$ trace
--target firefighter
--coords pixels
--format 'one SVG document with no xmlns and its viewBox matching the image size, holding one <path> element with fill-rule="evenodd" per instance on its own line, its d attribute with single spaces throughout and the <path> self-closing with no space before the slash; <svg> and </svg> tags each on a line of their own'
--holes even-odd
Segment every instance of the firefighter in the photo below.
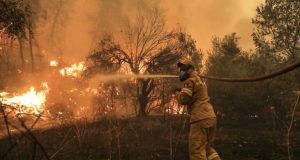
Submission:
<svg viewBox="0 0 300 160">
<path fill-rule="evenodd" d="M 210 100 L 207 91 L 207 86 L 197 74 L 195 70 L 193 62 L 190 60 L 180 60 L 177 65 L 180 70 L 180 74 L 179 78 L 183 85 L 178 95 L 178 99 L 179 103 L 183 105 L 187 105 L 187 108 L 190 115 L 190 120 L 189 143 L 189 154 L 190 160 L 221 160 L 217 152 L 211 146 L 213 142 L 216 126 L 216 116 L 212 106 L 209 101 Z"/>
</svg>

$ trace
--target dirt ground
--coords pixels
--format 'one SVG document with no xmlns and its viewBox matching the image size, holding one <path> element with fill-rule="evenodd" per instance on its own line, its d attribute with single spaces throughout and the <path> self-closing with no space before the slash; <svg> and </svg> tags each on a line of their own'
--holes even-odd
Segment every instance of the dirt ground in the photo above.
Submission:
<svg viewBox="0 0 300 160">
<path fill-rule="evenodd" d="M 185 125 L 186 118 L 181 116 L 162 116 L 160 117 L 152 117 L 144 119 L 138 118 L 123 119 L 121 120 L 104 119 L 93 122 L 82 120 L 65 121 L 56 126 L 52 125 L 52 128 L 46 127 L 40 127 L 33 132 L 34 137 L 38 140 L 46 152 L 50 159 L 63 160 L 116 160 L 122 159 L 135 160 L 188 160 L 188 144 L 187 140 L 188 132 L 188 124 Z M 229 124 L 219 120 L 217 135 L 214 146 L 219 153 L 223 160 L 231 160 L 235 159 L 244 160 L 287 160 L 287 148 L 280 142 L 280 134 L 273 132 L 269 129 L 255 121 L 246 125 Z M 0 159 L 11 160 L 46 159 L 39 144 L 37 144 L 29 134 L 24 135 L 20 134 L 14 134 L 11 142 L 9 138 L 2 138 L 0 141 Z M 296 138 L 300 136 L 298 133 L 293 142 L 294 150 L 294 160 L 300 159 L 300 141 Z"/>
</svg>

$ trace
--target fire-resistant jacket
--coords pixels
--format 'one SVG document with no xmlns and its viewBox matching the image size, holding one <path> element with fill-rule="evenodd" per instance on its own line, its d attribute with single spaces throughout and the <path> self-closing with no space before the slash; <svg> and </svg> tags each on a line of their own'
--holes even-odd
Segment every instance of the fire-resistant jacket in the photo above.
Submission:
<svg viewBox="0 0 300 160">
<path fill-rule="evenodd" d="M 178 100 L 180 104 L 189 106 L 188 107 L 188 111 L 191 117 L 190 120 L 191 123 L 199 121 L 204 119 L 211 118 L 215 118 L 216 116 L 212 106 L 209 102 L 210 99 L 208 95 L 206 83 L 202 81 L 200 77 L 195 74 L 197 73 L 193 73 L 190 78 L 189 78 L 183 82 L 183 85 L 181 90 L 178 96 Z"/>
</svg>

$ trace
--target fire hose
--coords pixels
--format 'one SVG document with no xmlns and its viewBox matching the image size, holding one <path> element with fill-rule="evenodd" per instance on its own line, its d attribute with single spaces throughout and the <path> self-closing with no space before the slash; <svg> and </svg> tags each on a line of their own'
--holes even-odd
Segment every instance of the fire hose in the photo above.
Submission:
<svg viewBox="0 0 300 160">
<path fill-rule="evenodd" d="M 287 73 L 294 70 L 299 67 L 300 67 L 300 61 L 295 63 L 294 63 L 284 68 L 274 72 L 272 72 L 268 74 L 263 75 L 254 77 L 238 78 L 229 78 L 219 77 L 204 75 L 198 75 L 202 78 L 214 80 L 218 81 L 229 82 L 251 82 L 260 81 L 268 79 L 279 76 L 283 74 Z"/>
<path fill-rule="evenodd" d="M 299 67 L 300 67 L 300 61 L 295 63 L 294 63 L 284 68 L 277 71 L 272 72 L 268 74 L 252 77 L 238 78 L 234 78 L 220 77 L 204 75 L 199 75 L 199 77 L 203 78 L 217 81 L 230 82 L 252 82 L 261 81 L 276 77 L 281 75 L 292 71 Z M 179 133 L 179 137 L 178 135 L 179 139 L 181 135 L 183 130 L 186 125 L 187 118 L 185 118 L 185 119 L 182 126 L 183 126 Z M 174 157 L 175 157 L 177 149 L 178 141 L 179 141 L 178 138 L 176 144 L 175 148 Z M 299 94 L 298 96 L 299 98 L 300 93 L 296 93 Z"/>
</svg>

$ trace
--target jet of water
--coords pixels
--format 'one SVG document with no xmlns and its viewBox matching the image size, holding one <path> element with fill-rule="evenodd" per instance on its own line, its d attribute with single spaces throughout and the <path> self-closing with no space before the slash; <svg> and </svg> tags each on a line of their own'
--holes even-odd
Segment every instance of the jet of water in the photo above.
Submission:
<svg viewBox="0 0 300 160">
<path fill-rule="evenodd" d="M 157 78 L 178 78 L 178 75 L 168 75 L 152 74 L 144 74 L 146 75 L 141 74 L 137 75 L 138 74 L 104 74 L 102 75 L 98 75 L 92 79 L 95 79 L 101 81 L 111 81 L 125 79 L 132 79 L 130 78 L 140 79 Z"/>
</svg>

